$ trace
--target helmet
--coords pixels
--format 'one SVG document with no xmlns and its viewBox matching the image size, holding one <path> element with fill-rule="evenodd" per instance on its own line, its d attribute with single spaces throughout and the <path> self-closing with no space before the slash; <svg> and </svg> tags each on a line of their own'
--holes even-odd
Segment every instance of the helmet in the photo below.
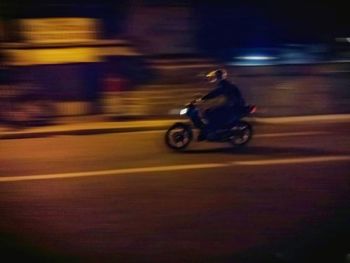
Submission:
<svg viewBox="0 0 350 263">
<path fill-rule="evenodd" d="M 223 69 L 217 69 L 212 71 L 207 74 L 206 75 L 207 80 L 212 83 L 213 83 L 219 80 L 225 79 L 227 76 L 227 72 Z"/>
</svg>

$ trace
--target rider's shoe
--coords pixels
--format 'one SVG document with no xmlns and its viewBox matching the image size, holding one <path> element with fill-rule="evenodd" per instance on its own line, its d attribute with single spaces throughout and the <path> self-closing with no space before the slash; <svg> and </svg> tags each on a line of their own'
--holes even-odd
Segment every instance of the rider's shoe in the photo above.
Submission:
<svg viewBox="0 0 350 263">
<path fill-rule="evenodd" d="M 207 132 L 205 130 L 201 129 L 197 138 L 197 141 L 204 141 L 205 140 L 207 136 Z"/>
</svg>

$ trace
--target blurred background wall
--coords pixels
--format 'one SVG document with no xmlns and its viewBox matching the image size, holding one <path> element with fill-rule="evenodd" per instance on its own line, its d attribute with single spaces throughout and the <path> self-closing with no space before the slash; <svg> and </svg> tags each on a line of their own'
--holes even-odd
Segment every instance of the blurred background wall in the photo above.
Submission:
<svg viewBox="0 0 350 263">
<path fill-rule="evenodd" d="M 306 108 L 321 97 L 327 101 L 325 105 L 342 101 L 340 111 L 347 109 L 349 93 L 348 75 L 350 56 L 350 34 L 345 5 L 339 4 L 282 2 L 236 1 L 232 3 L 221 1 L 157 0 L 109 1 L 105 0 L 35 1 L 2 0 L 0 11 L 0 30 L 2 70 L 2 83 L 10 83 L 13 89 L 18 83 L 29 82 L 37 86 L 52 99 L 61 103 L 81 102 L 80 107 L 64 106 L 63 114 L 87 114 L 104 112 L 101 106 L 106 95 L 134 97 L 126 102 L 139 109 L 138 114 L 156 114 L 172 110 L 158 105 L 170 105 L 172 100 L 179 104 L 185 99 L 180 96 L 177 85 L 189 84 L 188 93 L 196 93 L 198 87 L 208 88 L 202 79 L 205 72 L 213 68 L 221 66 L 228 68 L 234 80 L 243 83 L 248 97 L 266 107 L 264 98 L 268 95 L 272 100 L 288 102 L 288 111 L 279 106 L 280 114 L 293 114 L 290 109 L 297 108 L 301 98 Z M 303 96 L 290 96 L 296 82 L 299 90 Z M 157 96 L 145 96 L 156 91 L 161 93 L 162 102 L 157 101 Z M 308 114 L 322 112 L 305 109 Z M 277 114 L 266 109 L 264 113 Z M 262 80 L 261 75 L 271 80 Z"/>
</svg>

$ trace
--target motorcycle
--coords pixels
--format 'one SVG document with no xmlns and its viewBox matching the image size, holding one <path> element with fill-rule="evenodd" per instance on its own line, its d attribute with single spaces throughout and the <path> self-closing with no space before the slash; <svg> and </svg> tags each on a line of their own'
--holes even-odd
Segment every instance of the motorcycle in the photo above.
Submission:
<svg viewBox="0 0 350 263">
<path fill-rule="evenodd" d="M 227 122 L 227 124 L 215 131 L 209 132 L 205 139 L 206 141 L 213 142 L 229 142 L 235 147 L 241 147 L 247 144 L 251 139 L 253 135 L 253 129 L 250 123 L 241 119 L 256 112 L 256 105 L 247 105 L 242 108 L 238 117 L 236 116 Z M 189 117 L 190 123 L 178 122 L 172 125 L 167 131 L 165 135 L 165 142 L 168 147 L 174 150 L 178 150 L 178 151 L 186 149 L 193 139 L 193 129 L 196 127 L 204 127 L 205 119 L 201 117 L 200 111 L 197 104 L 198 100 L 194 99 L 189 103 L 180 111 L 180 115 Z"/>
</svg>

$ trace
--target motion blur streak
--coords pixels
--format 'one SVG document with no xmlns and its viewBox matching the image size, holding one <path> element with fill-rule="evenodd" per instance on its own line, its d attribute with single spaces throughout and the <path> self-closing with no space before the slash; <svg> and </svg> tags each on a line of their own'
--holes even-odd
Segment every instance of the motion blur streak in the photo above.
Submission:
<svg viewBox="0 0 350 263">
<path fill-rule="evenodd" d="M 69 178 L 80 177 L 84 177 L 95 176 L 108 175 L 131 174 L 137 173 L 158 172 L 172 171 L 181 170 L 208 169 L 214 168 L 225 167 L 229 164 L 212 163 L 206 164 L 198 164 L 182 165 L 166 166 L 154 167 L 132 168 L 122 169 L 99 171 L 71 173 L 56 174 L 46 175 L 21 176 L 11 177 L 4 177 L 0 178 L 0 182 L 22 181 L 27 180 L 57 179 Z"/>
<path fill-rule="evenodd" d="M 170 171 L 188 170 L 207 169 L 220 168 L 237 165 L 264 165 L 287 164 L 309 163 L 320 162 L 343 161 L 350 161 L 350 156 L 326 156 L 324 157 L 312 157 L 294 158 L 284 159 L 264 160 L 244 161 L 240 161 L 228 163 L 216 163 L 200 164 L 178 165 L 167 166 L 151 167 L 133 168 L 98 171 L 85 172 L 56 174 L 42 175 L 22 176 L 6 177 L 1 177 L 0 182 L 8 182 L 21 181 L 32 180 L 55 179 L 59 179 L 81 177 L 101 176 L 106 175 L 136 174 L 137 173 L 163 172 Z"/>
</svg>

